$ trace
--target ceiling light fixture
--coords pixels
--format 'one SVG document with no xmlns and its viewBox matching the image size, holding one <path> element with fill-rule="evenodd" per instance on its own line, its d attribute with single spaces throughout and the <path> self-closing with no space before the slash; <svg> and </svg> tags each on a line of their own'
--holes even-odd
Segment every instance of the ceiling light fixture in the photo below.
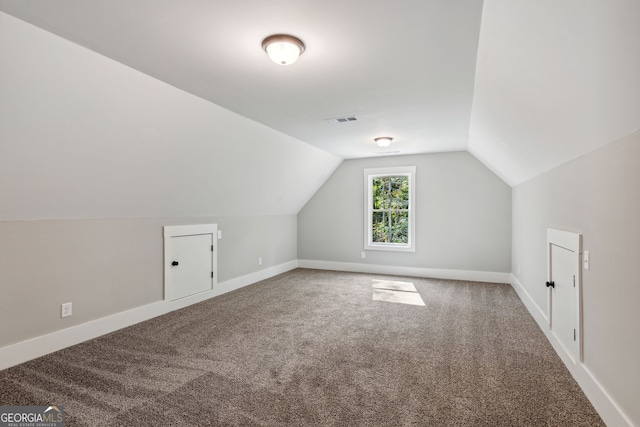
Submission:
<svg viewBox="0 0 640 427">
<path fill-rule="evenodd" d="M 273 62 L 282 65 L 288 65 L 296 62 L 298 58 L 305 50 L 305 44 L 299 39 L 290 35 L 281 34 L 277 34 L 268 37 L 263 40 L 262 45 L 263 48 Z"/>
<path fill-rule="evenodd" d="M 380 147 L 388 147 L 391 143 L 393 139 L 394 138 L 388 137 L 379 137 L 374 139 L 375 143 Z"/>
</svg>

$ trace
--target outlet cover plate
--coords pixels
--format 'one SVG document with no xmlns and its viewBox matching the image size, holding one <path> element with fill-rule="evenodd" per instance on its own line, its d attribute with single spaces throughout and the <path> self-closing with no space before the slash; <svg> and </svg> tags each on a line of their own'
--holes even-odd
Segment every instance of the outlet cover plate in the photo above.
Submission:
<svg viewBox="0 0 640 427">
<path fill-rule="evenodd" d="M 72 303 L 68 302 L 70 303 L 63 303 L 61 306 L 61 317 L 63 318 L 68 317 L 72 315 Z"/>
</svg>

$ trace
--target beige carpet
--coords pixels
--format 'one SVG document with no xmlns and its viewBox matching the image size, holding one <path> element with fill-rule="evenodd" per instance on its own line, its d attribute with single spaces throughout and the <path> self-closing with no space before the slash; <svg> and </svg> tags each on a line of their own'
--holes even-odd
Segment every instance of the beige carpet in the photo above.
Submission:
<svg viewBox="0 0 640 427">
<path fill-rule="evenodd" d="M 599 426 L 604 425 L 509 285 L 377 276 L 300 269 L 0 372 L 0 405 L 61 405 L 66 410 L 66 426 L 195 426 L 218 425 L 269 426 Z M 371 300 L 373 279 L 413 282 L 425 306 Z"/>
</svg>

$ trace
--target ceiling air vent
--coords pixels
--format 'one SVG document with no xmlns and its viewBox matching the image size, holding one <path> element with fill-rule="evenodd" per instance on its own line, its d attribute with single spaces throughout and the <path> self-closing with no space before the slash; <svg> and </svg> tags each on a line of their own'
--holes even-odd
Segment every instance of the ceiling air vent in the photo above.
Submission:
<svg viewBox="0 0 640 427">
<path fill-rule="evenodd" d="M 353 122 L 358 120 L 356 116 L 344 116 L 346 117 L 331 118 L 325 119 L 325 122 L 332 123 L 344 123 Z"/>
</svg>

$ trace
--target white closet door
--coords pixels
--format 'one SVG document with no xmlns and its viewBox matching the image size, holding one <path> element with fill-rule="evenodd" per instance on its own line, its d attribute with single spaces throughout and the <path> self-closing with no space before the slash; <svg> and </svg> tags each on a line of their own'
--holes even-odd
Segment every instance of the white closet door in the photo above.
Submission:
<svg viewBox="0 0 640 427">
<path fill-rule="evenodd" d="M 206 225 L 182 226 L 165 227 L 165 299 L 173 301 L 203 292 L 212 290 L 216 281 L 216 245 L 217 225 Z"/>
<path fill-rule="evenodd" d="M 549 305 L 548 310 L 550 330 L 566 353 L 574 363 L 581 360 L 581 297 L 580 293 L 581 279 L 580 275 L 582 244 L 582 238 L 580 234 L 553 229 L 548 229 L 548 279 L 547 286 L 549 290 Z"/>
<path fill-rule="evenodd" d="M 172 293 L 171 300 L 174 300 L 212 289 L 212 273 L 211 254 L 212 236 L 208 234 L 203 235 L 172 237 L 170 242 L 172 255 L 171 267 L 170 268 L 171 276 L 170 280 Z"/>
</svg>

